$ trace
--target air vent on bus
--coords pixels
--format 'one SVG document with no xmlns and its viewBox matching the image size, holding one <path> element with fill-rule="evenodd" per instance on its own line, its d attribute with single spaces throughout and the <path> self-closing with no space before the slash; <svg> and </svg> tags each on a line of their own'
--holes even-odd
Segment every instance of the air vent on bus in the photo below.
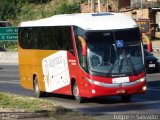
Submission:
<svg viewBox="0 0 160 120">
<path fill-rule="evenodd" d="M 114 14 L 108 13 L 95 13 L 91 15 L 94 16 L 107 16 L 112 15 Z"/>
</svg>

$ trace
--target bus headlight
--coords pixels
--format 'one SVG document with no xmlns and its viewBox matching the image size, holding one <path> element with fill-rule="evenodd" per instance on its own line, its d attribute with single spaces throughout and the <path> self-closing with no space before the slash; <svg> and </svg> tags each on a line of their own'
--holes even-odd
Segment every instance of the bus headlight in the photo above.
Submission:
<svg viewBox="0 0 160 120">
<path fill-rule="evenodd" d="M 101 86 L 102 83 L 91 79 L 85 78 L 92 84 L 93 84 Z"/>
<path fill-rule="evenodd" d="M 145 87 L 144 85 L 142 89 L 144 90 L 142 91 L 144 91 L 148 90 L 147 89 L 146 85 Z"/>
<path fill-rule="evenodd" d="M 142 82 L 146 81 L 146 77 L 144 77 L 138 80 L 141 82 Z"/>
</svg>

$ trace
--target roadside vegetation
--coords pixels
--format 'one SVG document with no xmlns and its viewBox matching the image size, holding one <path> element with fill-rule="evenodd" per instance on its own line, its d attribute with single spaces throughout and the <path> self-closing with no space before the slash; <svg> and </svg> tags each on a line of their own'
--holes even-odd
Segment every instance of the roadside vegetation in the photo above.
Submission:
<svg viewBox="0 0 160 120">
<path fill-rule="evenodd" d="M 14 95 L 7 93 L 2 93 L 1 91 L 0 96 L 0 107 L 4 109 L 7 108 L 8 110 L 10 109 L 12 111 L 17 111 L 32 112 L 33 112 L 46 110 L 51 111 L 49 110 L 54 111 L 57 106 L 55 104 L 48 101 L 34 98 L 28 97 L 23 97 L 15 95 Z"/>
<path fill-rule="evenodd" d="M 17 26 L 20 22 L 24 21 L 33 20 L 39 19 L 52 16 L 57 14 L 74 13 L 79 13 L 80 11 L 80 2 L 83 3 L 88 1 L 86 0 L 0 0 L 0 21 L 6 20 L 12 23 L 13 26 Z M 158 1 L 156 5 L 160 7 L 160 1 Z M 106 2 L 106 0 L 101 0 L 102 2 Z M 94 2 L 96 1 L 98 0 L 94 0 Z"/>
<path fill-rule="evenodd" d="M 75 13 L 79 13 L 80 11 L 80 6 L 78 0 L 41 0 L 0 0 L 0 20 L 2 21 L 6 20 L 10 22 L 13 26 L 17 26 L 20 22 L 24 21 L 40 19 L 47 17 L 49 17 L 58 14 Z"/>
<path fill-rule="evenodd" d="M 63 108 L 65 107 L 57 106 L 54 102 L 44 99 L 40 99 L 31 97 L 27 97 L 15 95 L 8 93 L 4 93 L 0 92 L 0 112 L 6 112 L 10 113 L 15 112 L 30 113 L 34 113 L 32 114 L 35 118 L 35 114 L 39 113 L 37 117 L 39 117 L 54 118 L 57 120 L 75 120 L 76 117 L 76 120 L 83 120 L 81 119 L 88 120 L 94 120 L 91 116 L 76 112 L 73 111 L 69 109 Z M 27 117 L 26 115 L 25 118 Z M 29 117 L 31 117 L 30 115 Z"/>
<path fill-rule="evenodd" d="M 17 46 L 18 42 L 16 41 L 0 41 L 0 51 L 5 52 L 6 51 L 10 51 L 8 52 L 12 51 L 10 52 L 16 52 L 17 50 Z"/>
<path fill-rule="evenodd" d="M 8 21 L 10 22 L 12 26 L 18 26 L 21 22 L 26 21 L 35 20 L 53 16 L 53 15 L 60 14 L 79 13 L 80 11 L 80 4 L 79 6 L 78 0 L 0 0 L 0 21 Z M 1 48 L 3 48 L 7 51 L 17 51 L 17 43 L 15 40 L 14 42 L 8 41 L 0 41 L 0 46 L 0 51 L 3 51 Z M 87 0 L 82 0 L 82 2 L 85 1 Z"/>
</svg>

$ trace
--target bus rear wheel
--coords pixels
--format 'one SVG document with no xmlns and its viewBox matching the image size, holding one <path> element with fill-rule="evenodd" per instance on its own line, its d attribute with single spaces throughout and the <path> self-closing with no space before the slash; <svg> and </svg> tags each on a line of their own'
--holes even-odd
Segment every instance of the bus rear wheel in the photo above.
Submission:
<svg viewBox="0 0 160 120">
<path fill-rule="evenodd" d="M 37 77 L 35 77 L 33 82 L 34 88 L 34 92 L 36 97 L 39 98 L 44 96 L 44 92 L 41 92 L 39 88 Z"/>
<path fill-rule="evenodd" d="M 132 95 L 122 95 L 121 98 L 122 101 L 125 102 L 130 102 L 131 101 Z"/>
<path fill-rule="evenodd" d="M 72 91 L 74 98 L 75 96 L 75 100 L 77 103 L 81 103 L 84 102 L 84 98 L 79 95 L 79 89 L 76 83 L 73 85 L 73 87 Z"/>
</svg>

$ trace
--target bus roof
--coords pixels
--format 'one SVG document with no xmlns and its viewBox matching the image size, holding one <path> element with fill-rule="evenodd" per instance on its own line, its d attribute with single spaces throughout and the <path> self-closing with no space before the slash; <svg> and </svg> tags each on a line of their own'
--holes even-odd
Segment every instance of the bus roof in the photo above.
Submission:
<svg viewBox="0 0 160 120">
<path fill-rule="evenodd" d="M 68 14 L 56 15 L 51 17 L 38 20 L 32 21 L 22 22 L 20 25 L 20 27 L 26 27 L 43 26 L 72 26 L 72 25 L 81 27 L 82 28 L 85 30 L 104 30 L 119 29 L 132 28 L 137 27 L 137 25 L 134 20 L 127 16 L 121 13 L 80 13 L 76 14 Z"/>
</svg>

